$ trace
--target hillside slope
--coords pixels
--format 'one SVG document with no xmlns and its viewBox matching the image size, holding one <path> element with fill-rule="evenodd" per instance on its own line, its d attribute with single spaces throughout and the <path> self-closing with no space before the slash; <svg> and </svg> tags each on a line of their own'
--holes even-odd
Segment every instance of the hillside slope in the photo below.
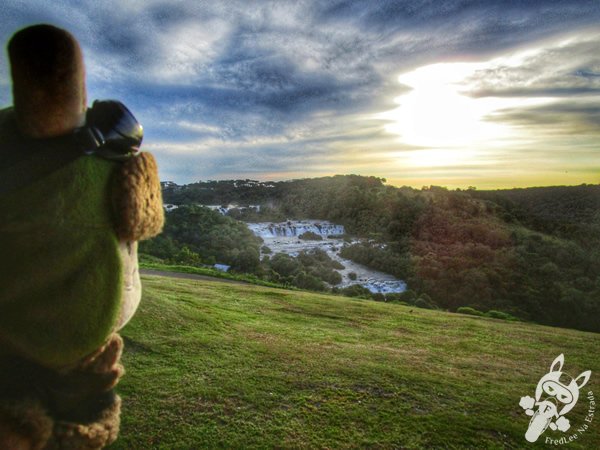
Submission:
<svg viewBox="0 0 600 450">
<path fill-rule="evenodd" d="M 118 389 L 124 400 L 121 439 L 111 448 L 366 448 L 485 448 L 524 448 L 528 418 L 519 406 L 520 396 L 533 395 L 537 382 L 558 354 L 565 353 L 567 372 L 574 375 L 591 368 L 593 375 L 585 389 L 600 393 L 598 350 L 600 346 L 600 335 L 523 323 L 513 323 L 347 298 L 255 286 L 143 276 L 145 293 L 139 313 L 123 332 L 127 346 L 124 358 L 127 372 Z M 596 418 L 588 430 L 569 448 L 600 448 L 600 418 Z M 568 416 L 574 426 L 582 423 L 588 408 L 585 397 Z M 547 431 L 543 436 L 560 437 L 560 433 Z"/>
</svg>

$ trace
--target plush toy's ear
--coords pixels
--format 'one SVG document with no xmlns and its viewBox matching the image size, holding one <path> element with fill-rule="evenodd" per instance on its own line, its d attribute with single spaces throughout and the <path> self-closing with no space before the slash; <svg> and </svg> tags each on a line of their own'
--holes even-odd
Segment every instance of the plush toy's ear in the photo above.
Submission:
<svg viewBox="0 0 600 450">
<path fill-rule="evenodd" d="M 157 165 L 153 155 L 147 152 L 143 152 L 138 155 L 124 162 L 117 175 L 115 184 L 114 197 L 117 236 L 122 240 L 133 241 L 148 239 L 157 235 L 161 232 L 164 224 L 164 214 L 160 182 Z"/>
</svg>

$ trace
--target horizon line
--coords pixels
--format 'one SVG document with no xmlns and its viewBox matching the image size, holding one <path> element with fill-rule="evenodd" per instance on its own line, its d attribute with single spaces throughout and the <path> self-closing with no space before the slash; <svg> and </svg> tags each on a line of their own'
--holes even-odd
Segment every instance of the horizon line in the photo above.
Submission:
<svg viewBox="0 0 600 450">
<path fill-rule="evenodd" d="M 596 183 L 589 183 L 583 182 L 576 184 L 552 184 L 503 187 L 488 187 L 482 188 L 470 184 L 466 187 L 449 187 L 445 185 L 436 184 L 422 185 L 418 187 L 414 185 L 404 184 L 394 184 L 388 183 L 387 177 L 383 177 L 372 175 L 346 174 L 335 174 L 333 175 L 328 175 L 312 177 L 307 177 L 267 180 L 263 181 L 249 178 L 231 178 L 198 180 L 193 182 L 180 184 L 170 180 L 161 180 L 160 183 L 168 183 L 180 186 L 185 186 L 198 183 L 248 181 L 264 184 L 275 183 L 283 183 L 315 179 L 355 176 L 365 178 L 376 178 L 382 181 L 382 185 L 400 188 L 410 188 L 416 190 L 423 190 L 433 188 L 440 188 L 452 191 L 458 191 L 479 190 L 483 191 L 546 188 L 572 187 L 589 186 L 600 186 L 600 182 Z"/>
</svg>

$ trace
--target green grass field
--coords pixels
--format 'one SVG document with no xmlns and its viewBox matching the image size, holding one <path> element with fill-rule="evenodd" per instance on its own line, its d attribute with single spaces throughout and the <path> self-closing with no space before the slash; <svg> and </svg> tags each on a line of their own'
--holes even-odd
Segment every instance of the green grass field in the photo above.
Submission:
<svg viewBox="0 0 600 450">
<path fill-rule="evenodd" d="M 583 423 L 589 406 L 585 396 L 590 390 L 600 397 L 600 335 L 550 327 L 453 314 L 384 303 L 259 286 L 163 278 L 145 276 L 143 301 L 137 315 L 122 333 L 127 343 L 124 358 L 127 373 L 118 388 L 123 400 L 122 433 L 113 449 L 240 448 L 507 448 L 548 447 L 541 444 L 546 436 L 557 438 L 564 434 L 547 430 L 534 447 L 523 439 L 530 419 L 519 406 L 520 396 L 534 395 L 536 384 L 558 354 L 565 353 L 565 371 L 574 376 L 590 368 L 593 375 L 575 409 L 568 415 L 574 430 Z M 600 448 L 600 413 L 569 448 Z"/>
</svg>

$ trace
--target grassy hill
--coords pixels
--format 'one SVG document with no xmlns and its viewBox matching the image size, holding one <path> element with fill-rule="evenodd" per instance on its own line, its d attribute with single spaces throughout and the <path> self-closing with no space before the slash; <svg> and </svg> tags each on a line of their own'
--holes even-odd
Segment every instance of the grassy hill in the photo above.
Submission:
<svg viewBox="0 0 600 450">
<path fill-rule="evenodd" d="M 519 406 L 520 396 L 533 395 L 537 382 L 558 354 L 565 353 L 565 370 L 573 376 L 589 368 L 594 373 L 584 390 L 600 394 L 599 361 L 600 334 L 453 314 L 363 300 L 259 286 L 143 276 L 144 296 L 139 313 L 123 332 L 126 342 L 124 361 L 128 372 L 118 387 L 124 401 L 121 438 L 111 449 L 144 448 L 525 448 L 524 436 L 529 419 Z M 600 448 L 600 417 L 595 417 L 589 429 L 568 448 Z M 589 404 L 583 396 L 568 417 L 573 425 L 582 425 Z M 558 438 L 563 434 L 548 430 L 538 442 L 547 436 Z"/>
</svg>

